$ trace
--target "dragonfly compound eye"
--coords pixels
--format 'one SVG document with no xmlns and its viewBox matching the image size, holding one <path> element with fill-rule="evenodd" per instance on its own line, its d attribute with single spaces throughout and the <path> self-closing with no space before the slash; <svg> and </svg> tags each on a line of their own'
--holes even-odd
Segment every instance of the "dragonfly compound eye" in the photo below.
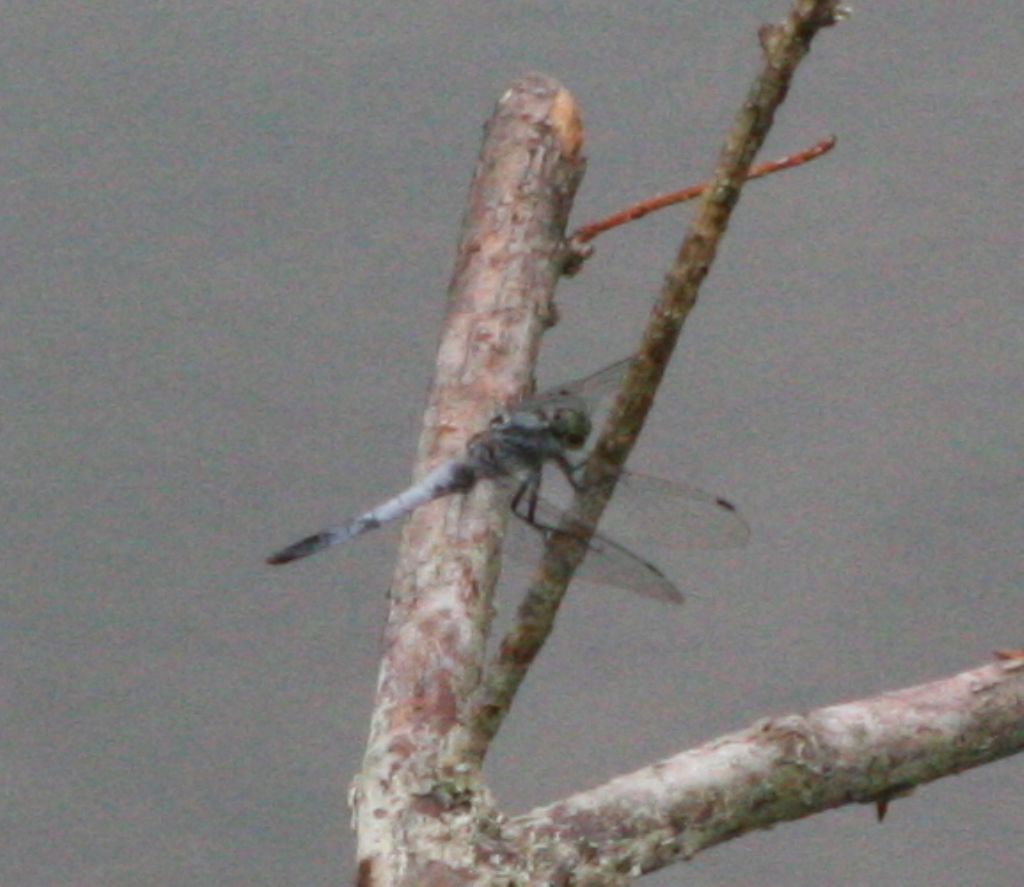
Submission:
<svg viewBox="0 0 1024 887">
<path fill-rule="evenodd" d="M 557 409 L 551 417 L 550 422 L 550 429 L 567 448 L 576 449 L 582 447 L 591 431 L 591 421 L 584 411 L 572 409 Z"/>
</svg>

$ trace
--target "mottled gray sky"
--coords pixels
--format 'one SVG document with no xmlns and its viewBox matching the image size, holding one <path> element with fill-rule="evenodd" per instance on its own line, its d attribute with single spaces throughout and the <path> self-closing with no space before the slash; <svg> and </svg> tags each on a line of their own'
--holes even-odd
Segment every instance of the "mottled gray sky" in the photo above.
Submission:
<svg viewBox="0 0 1024 887">
<path fill-rule="evenodd" d="M 560 77 L 581 101 L 591 163 L 573 217 L 577 223 L 706 175 L 758 62 L 757 25 L 785 13 L 784 2 L 352 3 L 41 3 L 8 8 L 0 41 L 5 99 L 0 154 L 5 192 L 0 450 L 6 481 L 3 677 L 6 810 L 0 878 L 5 887 L 340 884 L 354 863 L 344 793 L 360 761 L 374 687 L 394 538 L 369 539 L 282 572 L 263 567 L 262 556 L 292 538 L 368 505 L 407 482 L 464 200 L 485 118 L 511 79 L 532 68 Z M 814 166 L 751 185 L 693 317 L 634 465 L 696 482 L 737 501 L 755 533 L 746 551 L 689 555 L 653 546 L 648 551 L 693 598 L 681 611 L 580 583 L 488 762 L 495 791 L 516 812 L 759 719 L 955 673 L 1021 641 L 1024 344 L 1021 9 L 1007 0 L 970 4 L 857 4 L 853 19 L 819 37 L 778 120 L 764 160 L 837 133 L 839 148 Z M 894 805 L 880 828 L 870 807 L 851 808 L 743 839 L 643 882 L 657 885 L 1017 885 L 1024 862 L 1021 762 L 1013 760 L 926 788 Z M 584 274 L 560 287 L 561 325 L 547 336 L 540 382 L 585 373 L 631 350 L 690 210 L 664 212 L 604 238 Z M 511 581 L 499 601 L 509 611 L 520 589 Z"/>
</svg>

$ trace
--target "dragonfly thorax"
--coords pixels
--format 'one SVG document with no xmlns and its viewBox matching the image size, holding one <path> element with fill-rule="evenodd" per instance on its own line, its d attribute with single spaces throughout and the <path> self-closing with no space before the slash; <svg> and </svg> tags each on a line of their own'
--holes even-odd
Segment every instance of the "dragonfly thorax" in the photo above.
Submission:
<svg viewBox="0 0 1024 887">
<path fill-rule="evenodd" d="M 537 475 L 549 460 L 564 463 L 566 451 L 579 449 L 587 439 L 591 426 L 585 411 L 554 404 L 539 408 L 502 410 L 493 417 L 487 428 L 472 438 L 467 447 L 468 459 L 479 477 L 493 477 L 501 475 Z"/>
<path fill-rule="evenodd" d="M 583 446 L 593 428 L 587 410 L 581 407 L 559 404 L 525 410 L 503 410 L 496 414 L 490 423 L 490 432 L 502 435 L 510 435 L 534 438 L 543 449 L 575 450 Z"/>
</svg>

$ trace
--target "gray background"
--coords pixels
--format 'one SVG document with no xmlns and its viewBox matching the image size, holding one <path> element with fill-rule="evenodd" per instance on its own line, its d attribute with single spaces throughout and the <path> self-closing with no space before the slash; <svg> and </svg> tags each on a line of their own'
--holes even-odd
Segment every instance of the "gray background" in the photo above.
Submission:
<svg viewBox="0 0 1024 887">
<path fill-rule="evenodd" d="M 351 3 L 326 2 L 32 2 L 5 8 L 2 52 L 4 221 L 0 456 L 4 464 L 3 819 L 0 884 L 19 885 L 319 885 L 345 883 L 354 861 L 344 794 L 362 756 L 394 543 L 383 537 L 282 572 L 261 565 L 268 550 L 398 489 L 408 479 L 462 208 L 484 120 L 511 79 L 534 67 L 562 78 L 583 104 L 591 165 L 573 217 L 577 223 L 706 175 L 758 62 L 756 26 L 785 12 L 784 2 Z M 690 325 L 635 466 L 690 479 L 735 499 L 756 534 L 746 551 L 698 555 L 648 550 L 693 598 L 681 611 L 581 583 L 488 762 L 492 784 L 506 809 L 518 812 L 764 717 L 876 693 L 976 666 L 997 646 L 1020 646 L 1024 316 L 1021 289 L 1022 25 L 1017 2 L 858 4 L 853 20 L 819 36 L 762 158 L 777 157 L 835 131 L 840 147 L 814 166 L 751 186 Z M 1024 862 L 1021 761 L 1015 759 L 928 787 L 894 805 L 882 827 L 870 807 L 849 808 L 733 842 L 645 884 L 1019 884 Z M 547 337 L 541 383 L 587 372 L 631 349 L 690 210 L 663 213 L 604 238 L 585 274 L 561 287 L 562 324 Z M 509 584 L 500 605 L 513 608 L 518 589 Z"/>
</svg>

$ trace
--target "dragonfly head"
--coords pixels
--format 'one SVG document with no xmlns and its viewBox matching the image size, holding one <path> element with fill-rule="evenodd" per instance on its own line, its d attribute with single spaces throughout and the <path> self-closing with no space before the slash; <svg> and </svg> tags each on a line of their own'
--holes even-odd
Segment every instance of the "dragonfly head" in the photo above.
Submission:
<svg viewBox="0 0 1024 887">
<path fill-rule="evenodd" d="M 550 433 L 567 449 L 578 449 L 583 446 L 591 432 L 592 426 L 591 421 L 585 410 L 568 407 L 559 407 L 550 411 L 546 418 Z"/>
</svg>

